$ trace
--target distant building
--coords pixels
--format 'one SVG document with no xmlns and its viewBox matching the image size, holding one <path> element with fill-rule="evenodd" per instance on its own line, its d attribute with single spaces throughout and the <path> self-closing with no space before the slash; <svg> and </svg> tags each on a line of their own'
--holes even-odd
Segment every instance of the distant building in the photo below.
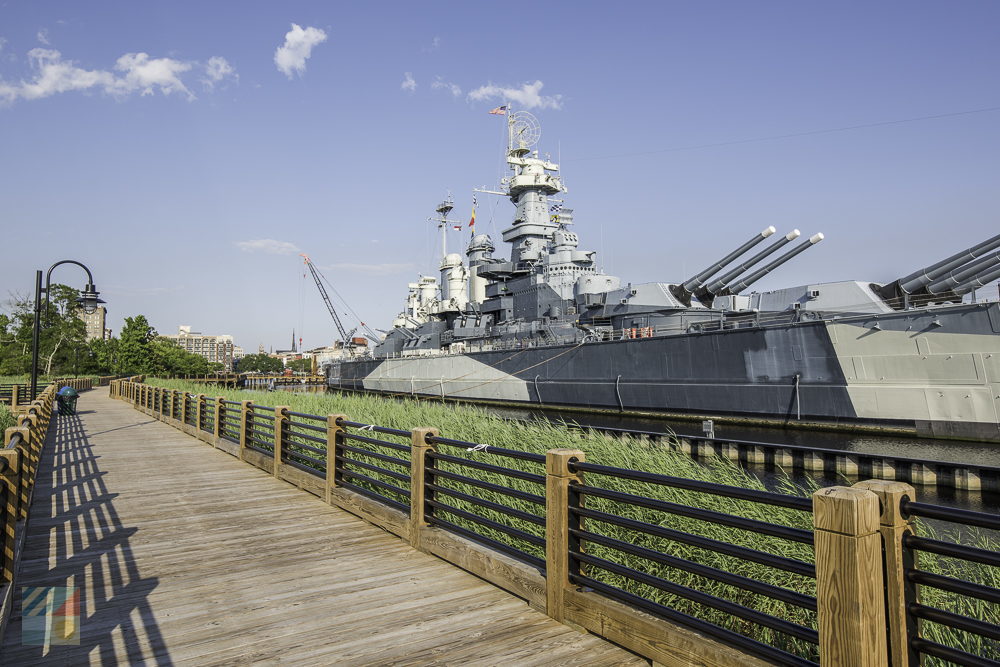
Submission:
<svg viewBox="0 0 1000 667">
<path fill-rule="evenodd" d="M 209 335 L 191 331 L 191 326 L 181 325 L 176 335 L 168 335 L 162 336 L 175 342 L 184 349 L 205 358 L 210 362 L 221 363 L 225 371 L 232 371 L 233 367 L 235 345 L 231 335 Z"/>
<path fill-rule="evenodd" d="M 246 356 L 246 354 L 243 347 L 233 345 L 233 358 L 234 362 L 238 362 L 241 359 Z"/>
<path fill-rule="evenodd" d="M 93 313 L 87 313 L 81 307 L 77 312 L 77 316 L 85 323 L 86 331 L 85 337 L 88 342 L 94 340 L 110 338 L 110 329 L 106 329 L 106 318 L 107 312 L 106 308 L 100 305 Z"/>
</svg>

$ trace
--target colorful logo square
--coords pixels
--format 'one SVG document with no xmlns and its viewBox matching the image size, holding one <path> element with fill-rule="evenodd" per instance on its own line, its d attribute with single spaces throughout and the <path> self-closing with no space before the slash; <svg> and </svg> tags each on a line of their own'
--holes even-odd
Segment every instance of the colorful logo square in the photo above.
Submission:
<svg viewBox="0 0 1000 667">
<path fill-rule="evenodd" d="M 58 645 L 80 645 L 79 601 L 79 590 L 75 587 L 22 587 L 22 644 L 47 646 Z"/>
</svg>

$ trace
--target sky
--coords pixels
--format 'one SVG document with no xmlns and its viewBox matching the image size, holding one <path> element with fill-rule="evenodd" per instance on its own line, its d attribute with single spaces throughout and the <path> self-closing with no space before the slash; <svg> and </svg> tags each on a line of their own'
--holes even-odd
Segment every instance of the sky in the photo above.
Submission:
<svg viewBox="0 0 1000 667">
<path fill-rule="evenodd" d="M 451 193 L 455 220 L 468 221 L 474 188 L 496 189 L 502 175 L 504 119 L 487 111 L 505 102 L 536 115 L 543 130 L 537 148 L 560 163 L 582 248 L 598 251 L 599 266 L 629 283 L 683 281 L 767 226 L 826 235 L 825 241 L 753 286 L 761 290 L 834 280 L 890 281 L 998 233 L 1000 204 L 1000 3 L 990 0 L 809 3 L 798 1 L 547 2 L 543 3 L 415 2 L 44 2 L 0 0 L 0 226 L 7 244 L 0 270 L 0 299 L 32 294 L 34 271 L 71 258 L 90 267 L 117 336 L 125 317 L 143 313 L 160 333 L 174 333 L 180 324 L 205 333 L 230 334 L 247 350 L 289 348 L 294 330 L 306 349 L 331 343 L 337 332 L 298 253 L 308 253 L 346 303 L 334 298 L 345 325 L 387 328 L 404 303 L 407 283 L 436 272 L 440 253 L 433 208 Z M 512 220 L 513 205 L 505 198 L 480 193 L 476 229 L 492 234 L 500 257 L 508 252 L 498 235 Z M 83 288 L 85 273 L 70 265 L 56 268 L 52 280 Z M 449 233 L 449 252 L 465 247 L 468 231 Z"/>
</svg>

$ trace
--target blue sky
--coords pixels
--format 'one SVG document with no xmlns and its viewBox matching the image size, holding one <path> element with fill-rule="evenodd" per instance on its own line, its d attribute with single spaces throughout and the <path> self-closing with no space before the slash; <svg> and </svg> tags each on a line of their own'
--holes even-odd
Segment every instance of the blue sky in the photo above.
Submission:
<svg viewBox="0 0 1000 667">
<path fill-rule="evenodd" d="M 437 269 L 437 236 L 427 216 L 450 191 L 456 200 L 455 217 L 467 220 L 474 186 L 495 186 L 501 175 L 502 119 L 486 112 L 506 98 L 537 115 L 543 127 L 539 149 L 560 159 L 583 248 L 597 250 L 604 269 L 632 282 L 684 280 L 767 225 L 827 235 L 823 243 L 758 284 L 759 289 L 839 279 L 888 281 L 997 233 L 1000 204 L 1000 4 L 993 2 L 553 2 L 530 4 L 514 15 L 509 4 L 477 2 L 376 3 L 0 2 L 0 217 L 8 247 L 0 272 L 3 293 L 29 294 L 34 270 L 68 257 L 90 265 L 117 334 L 125 316 L 143 312 L 163 334 L 184 323 L 207 333 L 231 333 L 244 348 L 288 347 L 293 327 L 309 347 L 330 343 L 335 331 L 311 281 L 304 278 L 298 252 L 308 252 L 361 318 L 385 328 L 403 305 L 407 282 Z M 510 223 L 510 202 L 481 195 L 477 226 L 495 236 Z M 53 279 L 82 287 L 84 274 L 62 266 Z"/>
</svg>

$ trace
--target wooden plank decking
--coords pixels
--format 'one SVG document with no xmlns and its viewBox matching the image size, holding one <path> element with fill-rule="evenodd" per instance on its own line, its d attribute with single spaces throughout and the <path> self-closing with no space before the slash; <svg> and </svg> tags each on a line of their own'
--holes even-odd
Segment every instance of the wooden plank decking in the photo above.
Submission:
<svg viewBox="0 0 1000 667">
<path fill-rule="evenodd" d="M 81 638 L 78 646 L 22 646 L 19 600 L 7 629 L 0 663 L 7 665 L 54 664 L 343 664 L 582 665 L 645 664 L 643 660 L 596 637 L 580 634 L 533 610 L 522 601 L 437 558 L 416 551 L 397 538 L 139 412 L 126 403 L 109 399 L 105 387 L 81 395 L 78 417 L 60 417 L 50 431 L 33 502 L 18 586 L 77 586 L 81 591 Z"/>
</svg>

